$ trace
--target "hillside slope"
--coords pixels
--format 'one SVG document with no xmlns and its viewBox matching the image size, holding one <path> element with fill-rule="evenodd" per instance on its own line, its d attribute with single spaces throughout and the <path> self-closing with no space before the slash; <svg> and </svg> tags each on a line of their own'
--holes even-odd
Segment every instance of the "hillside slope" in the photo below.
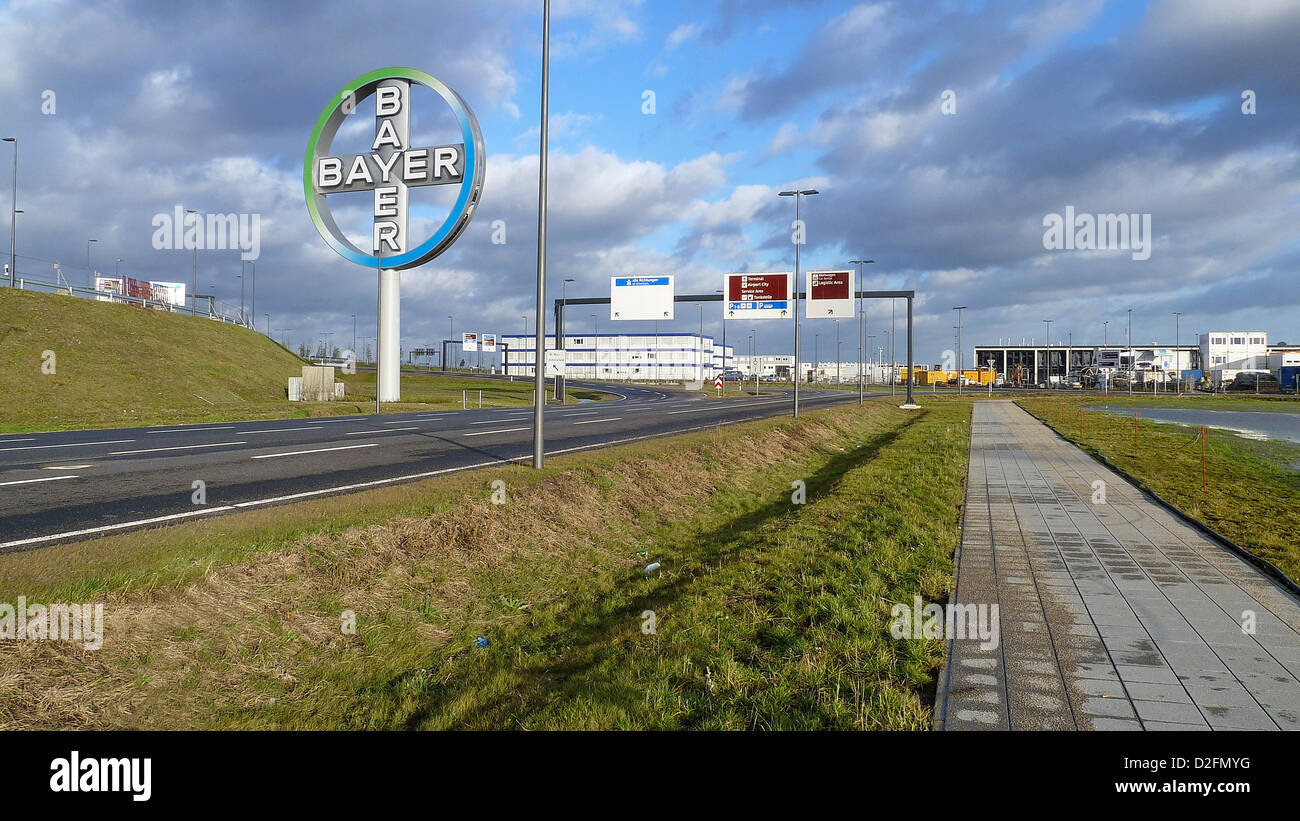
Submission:
<svg viewBox="0 0 1300 821">
<path fill-rule="evenodd" d="M 294 411 L 285 395 L 287 377 L 300 374 L 303 361 L 258 332 L 214 320 L 66 296 L 0 288 L 0 431 L 18 431 L 172 423 L 263 416 L 273 409 L 284 415 Z"/>
</svg>

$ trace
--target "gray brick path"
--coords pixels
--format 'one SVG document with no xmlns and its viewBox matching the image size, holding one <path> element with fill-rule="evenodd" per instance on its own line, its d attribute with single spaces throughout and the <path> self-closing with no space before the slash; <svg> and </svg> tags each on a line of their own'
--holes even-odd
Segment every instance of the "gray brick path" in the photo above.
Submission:
<svg viewBox="0 0 1300 821">
<path fill-rule="evenodd" d="M 1055 434 L 1010 401 L 980 401 L 974 405 L 964 525 L 954 600 L 961 604 L 999 604 L 1000 641 L 996 649 L 981 650 L 977 639 L 952 640 L 941 689 L 937 723 L 942 729 L 1186 729 L 1300 729 L 1300 600 L 1215 542 L 1143 496 L 1136 488 Z M 1255 614 L 1255 634 L 1242 631 L 1246 611 Z M 1105 504 L 1093 503 L 1097 480 L 1105 483 Z"/>
</svg>

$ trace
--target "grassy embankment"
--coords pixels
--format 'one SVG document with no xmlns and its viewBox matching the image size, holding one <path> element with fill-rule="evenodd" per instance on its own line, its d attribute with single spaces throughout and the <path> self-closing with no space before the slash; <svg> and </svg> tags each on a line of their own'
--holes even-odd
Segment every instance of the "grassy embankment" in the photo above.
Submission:
<svg viewBox="0 0 1300 821">
<path fill-rule="evenodd" d="M 106 601 L 107 636 L 98 652 L 65 643 L 0 644 L 0 727 L 409 728 L 929 728 L 933 685 L 945 649 L 940 641 L 895 642 L 888 634 L 889 608 L 918 594 L 942 602 L 950 587 L 969 437 L 969 403 L 938 402 L 911 414 L 884 403 L 811 412 L 799 420 L 773 419 L 556 458 L 541 472 L 506 466 L 407 485 L 0 557 L 0 601 Z M 490 482 L 506 481 L 507 503 L 492 505 Z M 792 483 L 806 482 L 807 505 L 791 504 Z M 357 614 L 355 636 L 340 629 L 347 609 Z"/>
<path fill-rule="evenodd" d="M 1211 428 L 1206 439 L 1206 483 L 1203 491 L 1201 451 L 1197 428 L 1142 421 L 1141 413 L 1151 400 L 1134 400 L 1112 395 L 1103 403 L 1109 406 L 1131 407 L 1139 414 L 1136 454 L 1133 417 L 1082 410 L 1087 405 L 1104 404 L 1095 396 L 1047 396 L 1020 400 L 1018 404 L 1045 421 L 1072 442 L 1101 455 L 1142 482 L 1167 501 L 1257 555 L 1273 563 L 1293 579 L 1300 579 L 1300 475 L 1294 467 L 1300 463 L 1300 447 L 1282 442 L 1257 442 Z M 1276 402 L 1232 398 L 1226 401 L 1236 410 L 1275 410 Z M 1156 404 L 1161 407 L 1192 407 L 1171 397 Z M 1223 401 L 1206 398 L 1191 400 L 1197 403 Z"/>
<path fill-rule="evenodd" d="M 210 319 L 65 296 L 0 288 L 0 395 L 6 399 L 0 412 L 0 433 L 69 429 L 194 423 L 364 413 L 373 411 L 374 373 L 349 375 L 346 402 L 290 403 L 286 396 L 287 377 L 300 375 L 304 361 L 260 333 Z M 391 411 L 459 408 L 462 390 L 483 391 L 485 407 L 531 405 L 530 383 L 408 374 L 403 376 L 404 402 L 384 406 Z"/>
</svg>

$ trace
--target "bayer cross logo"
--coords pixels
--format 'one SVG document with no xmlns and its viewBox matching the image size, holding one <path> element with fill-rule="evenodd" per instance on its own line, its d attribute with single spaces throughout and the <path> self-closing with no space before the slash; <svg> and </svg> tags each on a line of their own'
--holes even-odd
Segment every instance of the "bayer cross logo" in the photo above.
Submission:
<svg viewBox="0 0 1300 821">
<path fill-rule="evenodd" d="M 350 261 L 378 271 L 376 403 L 400 401 L 400 271 L 421 265 L 445 251 L 465 230 L 481 197 L 485 158 L 479 125 L 462 97 L 430 74 L 410 68 L 383 68 L 360 76 L 335 96 L 318 119 L 307 148 L 304 170 L 304 186 L 308 210 L 319 233 L 338 254 Z M 463 141 L 452 145 L 411 146 L 411 88 L 413 83 L 430 88 L 452 109 Z M 459 191 L 451 210 L 433 235 L 421 241 L 408 236 L 409 188 L 430 185 L 459 185 Z M 332 194 L 372 191 L 374 222 L 367 251 L 356 246 L 336 224 L 327 197 Z M 330 155 L 331 143 L 348 116 L 369 97 L 374 96 L 375 128 L 369 154 Z"/>
<path fill-rule="evenodd" d="M 342 256 L 366 267 L 399 270 L 419 266 L 445 251 L 466 228 L 480 197 L 485 166 L 482 139 L 476 119 L 461 97 L 430 74 L 408 68 L 385 68 L 362 75 L 337 95 L 320 117 L 307 149 L 304 178 L 308 209 L 321 236 Z M 411 146 L 410 138 L 412 82 L 431 88 L 450 106 L 461 130 L 462 143 L 436 146 Z M 408 237 L 408 192 L 410 187 L 460 184 L 460 193 L 445 221 L 431 237 L 417 242 Z M 373 191 L 373 229 L 369 250 L 358 248 L 339 228 L 332 215 L 326 195 L 361 191 Z M 374 99 L 376 125 L 370 153 L 331 155 L 328 149 L 347 116 L 372 95 Z"/>
</svg>

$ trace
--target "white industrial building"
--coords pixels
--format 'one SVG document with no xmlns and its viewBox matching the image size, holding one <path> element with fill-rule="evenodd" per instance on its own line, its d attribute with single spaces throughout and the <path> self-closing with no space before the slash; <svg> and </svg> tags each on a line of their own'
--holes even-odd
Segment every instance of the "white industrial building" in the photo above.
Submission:
<svg viewBox="0 0 1300 821">
<path fill-rule="evenodd" d="M 734 347 L 728 345 L 725 349 L 710 336 L 686 333 L 634 334 L 575 334 L 565 334 L 566 378 L 573 379 L 632 381 L 704 381 L 735 367 Z M 533 376 L 535 336 L 528 334 L 504 334 L 501 338 L 505 344 L 504 373 L 517 376 Z M 555 334 L 548 334 L 545 339 L 545 349 L 555 349 Z"/>
<path fill-rule="evenodd" d="M 1270 368 L 1267 332 L 1235 332 L 1223 331 L 1206 333 L 1199 336 L 1201 357 L 1206 375 L 1215 387 L 1232 381 L 1238 373 L 1252 371 L 1266 371 Z"/>
</svg>

